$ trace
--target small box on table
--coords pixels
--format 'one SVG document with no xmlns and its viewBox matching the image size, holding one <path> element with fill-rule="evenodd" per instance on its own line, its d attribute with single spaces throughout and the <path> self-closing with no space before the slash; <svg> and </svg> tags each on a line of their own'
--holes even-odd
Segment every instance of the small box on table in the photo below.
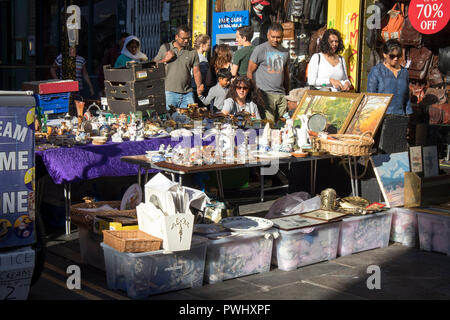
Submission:
<svg viewBox="0 0 450 320">
<path fill-rule="evenodd" d="M 272 250 L 273 246 L 273 239 L 279 235 L 276 229 L 271 229 L 264 231 L 258 231 L 236 235 L 212 234 L 208 235 L 208 246 L 205 267 L 205 282 L 211 284 L 227 280 L 254 274 L 268 272 L 270 271 Z"/>
<path fill-rule="evenodd" d="M 392 221 L 392 212 L 388 211 L 361 216 L 352 217 L 343 219 L 341 227 L 341 231 L 339 239 L 338 256 L 346 256 L 355 253 L 368 250 L 387 247 L 389 243 Z"/>
<path fill-rule="evenodd" d="M 203 283 L 207 242 L 205 238 L 194 236 L 192 240 L 191 249 L 186 251 L 167 254 L 164 250 L 140 253 L 122 253 L 102 243 L 105 259 L 107 282 L 108 288 L 115 290 L 118 289 L 127 292 L 128 297 L 135 299 L 144 299 L 152 295 L 194 287 L 201 287 Z"/>
</svg>

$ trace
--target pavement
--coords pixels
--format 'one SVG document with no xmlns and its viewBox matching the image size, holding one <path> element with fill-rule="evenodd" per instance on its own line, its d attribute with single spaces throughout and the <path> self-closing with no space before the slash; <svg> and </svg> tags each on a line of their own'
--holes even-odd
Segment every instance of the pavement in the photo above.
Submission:
<svg viewBox="0 0 450 320">
<path fill-rule="evenodd" d="M 193 288 L 151 296 L 147 300 L 159 301 L 163 300 L 178 301 L 241 301 L 332 300 L 428 300 L 432 299 L 445 300 L 450 299 L 450 257 L 439 253 L 422 251 L 418 248 L 409 248 L 397 243 L 392 243 L 386 248 L 379 248 L 303 267 L 287 272 L 272 266 L 270 272 L 251 275 L 214 284 L 206 284 L 199 288 Z M 48 237 L 47 252 L 45 268 L 39 280 L 30 290 L 29 300 L 66 300 L 70 301 L 89 300 L 130 300 L 125 292 L 110 290 L 107 285 L 105 272 L 94 267 L 82 263 L 78 232 L 75 227 L 70 236 L 54 235 Z M 264 216 L 274 201 L 287 192 L 286 189 L 267 193 L 266 202 L 258 204 L 259 194 L 239 191 L 228 195 L 231 201 L 240 201 L 240 215 L 249 215 Z M 79 266 L 81 271 L 81 290 L 68 290 L 67 283 L 69 276 L 66 269 L 73 265 Z M 375 284 L 373 266 L 379 267 L 379 286 L 369 289 L 370 285 Z"/>
</svg>

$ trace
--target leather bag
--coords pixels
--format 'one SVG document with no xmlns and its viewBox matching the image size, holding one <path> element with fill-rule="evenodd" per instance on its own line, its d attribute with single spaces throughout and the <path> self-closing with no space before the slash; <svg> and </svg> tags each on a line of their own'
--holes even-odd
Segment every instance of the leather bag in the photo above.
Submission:
<svg viewBox="0 0 450 320">
<path fill-rule="evenodd" d="M 422 102 L 427 105 L 438 104 L 443 104 L 447 103 L 447 98 L 446 91 L 445 89 L 433 88 L 427 88 L 425 92 Z"/>
<path fill-rule="evenodd" d="M 450 74 L 450 45 L 449 47 L 441 48 L 439 48 L 439 62 L 438 66 L 440 71 L 445 75 L 446 75 Z"/>
<path fill-rule="evenodd" d="M 448 125 L 450 124 L 450 104 L 437 104 L 430 106 L 428 110 L 429 116 L 429 122 L 430 124 L 434 124 L 441 125 L 441 124 Z"/>
<path fill-rule="evenodd" d="M 422 34 L 417 31 L 412 25 L 409 19 L 409 17 L 406 17 L 403 28 L 401 32 L 400 39 L 401 44 L 404 46 L 418 47 L 421 45 L 422 41 Z"/>
<path fill-rule="evenodd" d="M 411 48 L 409 54 L 409 58 L 411 62 L 409 69 L 409 78 L 416 80 L 423 80 L 427 77 L 429 67 L 431 63 L 432 56 L 432 52 L 425 47 L 419 48 L 421 49 L 415 48 Z"/>
<path fill-rule="evenodd" d="M 312 32 L 310 41 L 309 46 L 309 55 L 311 56 L 314 54 L 319 52 L 319 42 L 322 37 L 326 31 L 327 29 L 327 25 L 326 25 L 321 28 L 313 32 Z"/>
<path fill-rule="evenodd" d="M 283 40 L 294 40 L 295 38 L 295 27 L 294 22 L 284 22 L 286 23 L 282 23 L 283 31 L 284 31 L 283 34 L 284 35 Z"/>
</svg>

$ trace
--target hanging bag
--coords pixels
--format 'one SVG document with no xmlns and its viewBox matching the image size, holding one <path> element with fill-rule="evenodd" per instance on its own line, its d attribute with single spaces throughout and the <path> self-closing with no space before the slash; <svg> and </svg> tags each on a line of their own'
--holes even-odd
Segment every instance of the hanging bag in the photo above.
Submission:
<svg viewBox="0 0 450 320">
<path fill-rule="evenodd" d="M 386 26 L 382 30 L 382 36 L 385 41 L 392 39 L 400 39 L 401 33 L 404 23 L 404 5 L 397 2 L 389 12 L 388 10 L 389 20 Z"/>
<path fill-rule="evenodd" d="M 432 52 L 425 47 L 419 49 L 415 48 L 411 48 L 409 58 L 411 62 L 409 69 L 409 78 L 416 80 L 424 80 L 427 76 L 432 57 Z"/>
<path fill-rule="evenodd" d="M 422 34 L 417 31 L 412 25 L 408 16 L 407 18 L 406 16 L 403 28 L 401 32 L 400 39 L 400 41 L 403 46 L 420 47 L 422 43 Z"/>
</svg>

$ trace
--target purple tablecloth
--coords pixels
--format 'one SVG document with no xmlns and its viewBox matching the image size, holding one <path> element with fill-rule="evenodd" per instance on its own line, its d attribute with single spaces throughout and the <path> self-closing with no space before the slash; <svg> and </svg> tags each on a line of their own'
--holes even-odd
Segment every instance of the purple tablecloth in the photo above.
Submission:
<svg viewBox="0 0 450 320">
<path fill-rule="evenodd" d="M 36 174 L 37 178 L 47 173 L 49 174 L 55 184 L 64 184 L 78 182 L 102 177 L 121 176 L 132 176 L 138 174 L 138 166 L 121 161 L 121 157 L 125 156 L 142 155 L 151 150 L 158 150 L 161 144 L 176 146 L 177 144 L 194 146 L 200 143 L 204 145 L 214 144 L 214 136 L 202 141 L 199 137 L 188 139 L 179 138 L 179 140 L 168 137 L 166 138 L 155 138 L 137 142 L 126 141 L 121 143 L 115 143 L 109 142 L 104 145 L 77 145 L 70 148 L 64 147 L 42 151 L 36 151 Z M 242 143 L 244 139 L 241 131 L 236 137 L 235 142 L 238 144 Z M 259 134 L 258 130 L 250 138 L 251 143 L 254 143 L 256 135 Z"/>
<path fill-rule="evenodd" d="M 90 144 L 82 146 L 76 146 L 69 148 L 65 147 L 36 152 L 37 172 L 37 177 L 45 174 L 45 170 L 49 174 L 55 184 L 62 184 L 78 182 L 85 180 L 93 179 L 110 176 L 130 176 L 138 174 L 138 166 L 126 163 L 120 160 L 121 156 L 142 155 L 151 150 L 158 150 L 161 144 L 176 146 L 180 142 L 173 141 L 169 138 L 160 138 L 150 139 L 138 142 L 126 141 L 122 143 L 115 143 L 109 142 L 104 145 L 94 145 Z"/>
</svg>

